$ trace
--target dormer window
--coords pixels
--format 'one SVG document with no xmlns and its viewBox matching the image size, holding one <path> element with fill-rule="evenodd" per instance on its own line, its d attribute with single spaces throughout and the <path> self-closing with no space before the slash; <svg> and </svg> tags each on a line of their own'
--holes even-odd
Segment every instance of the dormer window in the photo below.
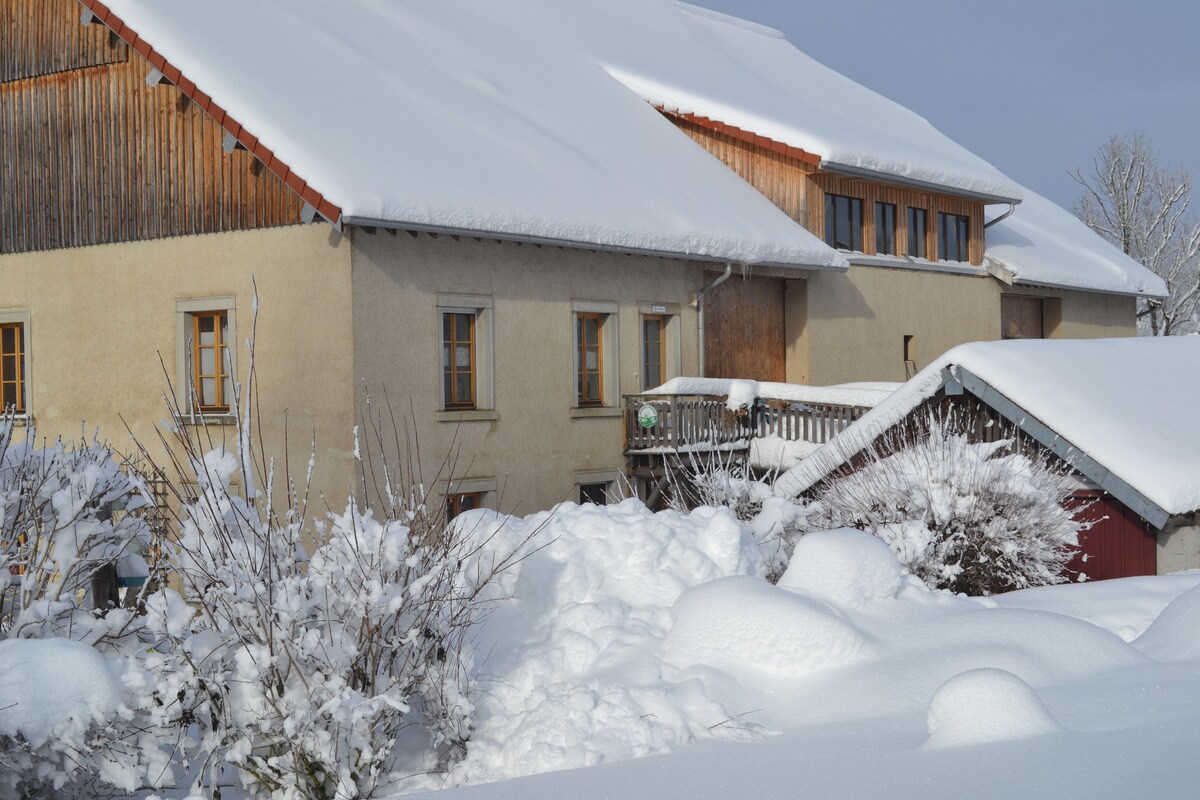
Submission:
<svg viewBox="0 0 1200 800">
<path fill-rule="evenodd" d="M 835 249 L 863 252 L 863 201 L 859 198 L 833 194 L 825 194 L 825 242 Z"/>
<path fill-rule="evenodd" d="M 969 261 L 969 219 L 965 216 L 942 212 L 938 213 L 938 259 L 945 261 L 956 261 L 965 262 Z"/>
</svg>

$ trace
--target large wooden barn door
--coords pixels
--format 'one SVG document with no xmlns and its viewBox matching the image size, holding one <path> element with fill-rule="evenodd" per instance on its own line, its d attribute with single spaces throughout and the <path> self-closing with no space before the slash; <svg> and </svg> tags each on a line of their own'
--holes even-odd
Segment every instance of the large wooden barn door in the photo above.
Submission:
<svg viewBox="0 0 1200 800">
<path fill-rule="evenodd" d="M 1157 574 L 1156 537 L 1141 518 L 1111 495 L 1094 492 L 1081 492 L 1076 495 L 1081 501 L 1096 500 L 1093 504 L 1079 514 L 1078 518 L 1095 522 L 1090 529 L 1080 534 L 1080 552 L 1068 567 L 1072 576 L 1081 572 L 1087 575 L 1088 581 Z"/>
<path fill-rule="evenodd" d="M 705 377 L 736 378 L 781 382 L 786 381 L 784 296 L 785 286 L 783 279 L 755 277 L 744 278 L 735 275 L 705 295 Z"/>
</svg>

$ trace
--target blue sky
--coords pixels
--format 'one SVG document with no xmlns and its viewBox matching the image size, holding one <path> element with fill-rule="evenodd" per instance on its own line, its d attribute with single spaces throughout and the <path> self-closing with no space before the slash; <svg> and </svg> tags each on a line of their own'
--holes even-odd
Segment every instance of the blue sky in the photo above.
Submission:
<svg viewBox="0 0 1200 800">
<path fill-rule="evenodd" d="M 1077 167 L 1089 167 L 1096 147 L 1113 135 L 1140 132 L 1149 136 L 1165 165 L 1186 169 L 1200 185 L 1200 3 L 1183 0 L 1002 0 L 908 0 L 904 3 L 861 0 L 690 0 L 701 5 L 775 27 L 811 57 L 925 116 L 933 125 L 1016 180 L 1070 208 L 1079 196 L 1079 186 L 1067 175 Z"/>
</svg>

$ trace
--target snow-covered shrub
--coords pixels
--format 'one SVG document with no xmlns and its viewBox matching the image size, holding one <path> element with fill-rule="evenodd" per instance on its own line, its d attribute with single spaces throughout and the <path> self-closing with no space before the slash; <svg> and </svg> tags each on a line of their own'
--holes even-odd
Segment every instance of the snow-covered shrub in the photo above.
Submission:
<svg viewBox="0 0 1200 800">
<path fill-rule="evenodd" d="M 705 452 L 688 452 L 682 464 L 668 473 L 670 489 L 666 495 L 669 507 L 681 513 L 700 507 L 726 507 L 752 531 L 767 566 L 769 580 L 774 584 L 787 565 L 790 536 L 801 526 L 804 516 L 804 507 L 787 498 L 777 496 L 770 485 L 774 475 L 756 475 L 748 460 L 727 451 L 714 450 Z"/>
<path fill-rule="evenodd" d="M 833 476 L 818 487 L 806 524 L 808 531 L 851 526 L 870 531 L 890 545 L 906 568 L 930 585 L 977 596 L 1066 581 L 1066 567 L 1077 544 L 1077 533 L 1086 527 L 1065 506 L 1074 489 L 1069 467 L 1044 455 L 1025 451 L 1009 438 L 990 443 L 972 443 L 953 411 L 930 413 L 926 425 L 902 430 L 868 452 L 869 462 L 850 474 Z"/>
<path fill-rule="evenodd" d="M 139 481 L 122 472 L 111 448 L 95 440 L 72 445 L 60 440 L 37 448 L 35 429 L 27 429 L 25 442 L 14 442 L 12 424 L 0 419 L 0 577 L 8 586 L 0 596 L 0 637 L 33 638 L 56 635 L 80 637 L 93 616 L 83 599 L 97 570 L 137 555 L 149 535 L 145 521 L 132 513 L 113 520 L 109 504 L 121 500 L 129 511 L 146 502 Z"/>
<path fill-rule="evenodd" d="M 113 518 L 110 503 L 121 500 L 129 512 L 146 502 L 139 480 L 122 472 L 111 448 L 95 440 L 72 445 L 60 440 L 38 448 L 34 429 L 29 429 L 24 442 L 14 442 L 11 422 L 0 424 L 0 664 L 0 797 L 87 796 L 86 786 L 97 779 L 128 791 L 172 777 L 166 759 L 149 727 L 150 692 L 131 693 L 124 682 L 126 659 L 143 650 L 142 624 L 135 614 L 122 608 L 92 608 L 89 586 L 98 570 L 134 560 L 147 537 L 146 521 L 132 512 Z"/>
<path fill-rule="evenodd" d="M 352 496 L 343 512 L 311 520 L 303 497 L 291 480 L 277 498 L 271 462 L 257 462 L 242 425 L 238 451 L 204 451 L 189 429 L 178 430 L 170 457 L 192 473 L 182 482 L 198 486 L 198 497 L 190 498 L 174 487 L 182 507 L 172 561 L 182 594 L 165 591 L 147 600 L 147 624 L 157 637 L 153 659 L 164 678 L 156 693 L 172 711 L 178 727 L 196 734 L 196 792 L 213 785 L 222 766 L 233 766 L 251 796 L 279 798 L 369 798 L 391 786 L 397 771 L 442 771 L 461 756 L 470 735 L 473 694 L 469 632 L 494 602 L 490 582 L 519 558 L 524 542 L 501 545 L 496 537 L 477 537 L 473 528 L 447 523 L 442 503 L 430 502 L 419 485 L 395 486 L 389 477 L 374 508 Z"/>
</svg>

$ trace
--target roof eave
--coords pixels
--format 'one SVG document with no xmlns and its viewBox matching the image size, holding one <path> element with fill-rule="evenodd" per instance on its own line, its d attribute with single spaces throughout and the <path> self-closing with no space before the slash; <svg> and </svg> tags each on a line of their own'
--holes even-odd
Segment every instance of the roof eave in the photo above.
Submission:
<svg viewBox="0 0 1200 800">
<path fill-rule="evenodd" d="M 431 224 L 348 216 L 343 215 L 340 220 L 343 225 L 370 228 L 380 228 L 452 236 L 487 239 L 545 246 L 549 246 L 661 258 L 668 258 L 721 264 L 734 263 L 765 267 L 838 272 L 846 272 L 849 265 L 829 265 L 798 262 L 766 261 L 747 262 L 728 256 L 703 254 L 652 249 L 538 236 L 514 232 L 463 228 Z"/>
<path fill-rule="evenodd" d="M 822 170 L 851 177 L 861 178 L 884 183 L 888 183 L 921 190 L 935 192 L 980 201 L 986 204 L 1010 203 L 1015 205 L 1021 202 L 1022 198 L 971 191 L 948 185 L 929 182 L 856 166 L 848 165 L 822 159 L 819 166 Z"/>
</svg>

